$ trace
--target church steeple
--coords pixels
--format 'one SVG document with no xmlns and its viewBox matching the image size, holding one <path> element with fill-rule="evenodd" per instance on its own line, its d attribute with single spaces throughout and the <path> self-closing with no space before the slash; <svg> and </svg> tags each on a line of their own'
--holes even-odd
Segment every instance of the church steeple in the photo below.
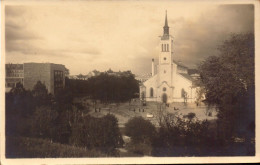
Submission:
<svg viewBox="0 0 260 165">
<path fill-rule="evenodd" d="M 169 30 L 167 18 L 167 11 L 166 9 L 165 23 L 164 28 L 163 26 L 164 30 L 164 34 L 162 35 L 166 36 L 169 36 Z"/>
</svg>

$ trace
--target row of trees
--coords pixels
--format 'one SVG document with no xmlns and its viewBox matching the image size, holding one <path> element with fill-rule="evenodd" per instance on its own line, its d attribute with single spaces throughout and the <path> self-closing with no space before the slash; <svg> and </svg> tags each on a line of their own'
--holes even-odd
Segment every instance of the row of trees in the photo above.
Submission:
<svg viewBox="0 0 260 165">
<path fill-rule="evenodd" d="M 66 79 L 66 85 L 69 90 L 73 95 L 78 96 L 87 96 L 90 98 L 95 100 L 99 100 L 105 103 L 114 102 L 122 102 L 127 101 L 132 98 L 136 96 L 134 95 L 139 92 L 139 85 L 138 81 L 134 78 L 134 75 L 129 71 L 125 71 L 127 72 L 123 72 L 116 74 L 109 74 L 106 72 L 99 74 L 101 75 L 91 77 L 87 80 L 78 80 Z"/>
</svg>

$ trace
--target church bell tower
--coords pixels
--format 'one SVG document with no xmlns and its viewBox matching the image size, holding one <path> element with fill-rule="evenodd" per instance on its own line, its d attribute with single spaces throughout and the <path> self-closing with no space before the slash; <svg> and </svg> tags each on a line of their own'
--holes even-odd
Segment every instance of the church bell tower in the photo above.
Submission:
<svg viewBox="0 0 260 165">
<path fill-rule="evenodd" d="M 163 28 L 163 36 L 160 37 L 160 44 L 159 49 L 160 47 L 159 60 L 159 64 L 171 64 L 173 59 L 172 60 L 173 50 L 173 39 L 171 35 L 169 33 L 169 29 L 167 17 L 167 12 L 166 10 L 165 23 L 165 24 Z"/>
</svg>

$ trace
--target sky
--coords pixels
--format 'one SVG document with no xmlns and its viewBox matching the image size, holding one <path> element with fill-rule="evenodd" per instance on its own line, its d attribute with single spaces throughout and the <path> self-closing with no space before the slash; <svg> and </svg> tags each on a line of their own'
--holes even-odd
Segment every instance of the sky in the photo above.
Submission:
<svg viewBox="0 0 260 165">
<path fill-rule="evenodd" d="M 130 70 L 135 74 L 143 74 L 151 72 L 151 60 L 153 57 L 158 64 L 159 46 L 160 37 L 163 33 L 163 29 L 166 9 L 168 14 L 168 24 L 170 28 L 170 33 L 174 38 L 174 59 L 181 62 L 190 68 L 195 68 L 202 61 L 209 56 L 218 54 L 217 47 L 233 33 L 241 33 L 254 32 L 254 5 L 227 5 L 199 3 L 185 3 L 165 1 L 161 2 L 151 1 L 85 1 L 85 2 L 65 4 L 67 3 L 20 5 L 14 5 L 6 6 L 5 11 L 5 27 L 6 63 L 45 62 L 56 63 L 65 65 L 70 71 L 70 75 L 85 74 L 95 69 L 101 71 L 111 69 L 115 71 L 123 71 Z"/>
</svg>

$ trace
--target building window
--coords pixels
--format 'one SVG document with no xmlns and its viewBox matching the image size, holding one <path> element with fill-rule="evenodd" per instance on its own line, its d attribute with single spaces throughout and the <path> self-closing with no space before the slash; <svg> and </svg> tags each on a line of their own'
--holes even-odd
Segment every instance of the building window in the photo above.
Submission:
<svg viewBox="0 0 260 165">
<path fill-rule="evenodd" d="M 162 53 L 163 51 L 163 43 L 162 45 Z"/>
<path fill-rule="evenodd" d="M 167 53 L 169 50 L 169 44 L 167 44 Z"/>
<path fill-rule="evenodd" d="M 164 87 L 163 89 L 164 93 L 166 91 L 166 87 Z"/>
<path fill-rule="evenodd" d="M 164 60 L 166 60 L 166 57 L 164 57 Z"/>
<path fill-rule="evenodd" d="M 64 79 L 63 75 L 63 71 L 58 70 L 54 70 L 54 93 L 55 93 L 62 88 L 63 88 L 63 79 Z"/>
<path fill-rule="evenodd" d="M 166 70 L 164 70 L 164 73 L 166 73 Z"/>
<path fill-rule="evenodd" d="M 150 88 L 150 97 L 153 97 L 153 88 Z"/>
<path fill-rule="evenodd" d="M 166 51 L 166 44 L 164 44 L 164 51 Z"/>
</svg>

